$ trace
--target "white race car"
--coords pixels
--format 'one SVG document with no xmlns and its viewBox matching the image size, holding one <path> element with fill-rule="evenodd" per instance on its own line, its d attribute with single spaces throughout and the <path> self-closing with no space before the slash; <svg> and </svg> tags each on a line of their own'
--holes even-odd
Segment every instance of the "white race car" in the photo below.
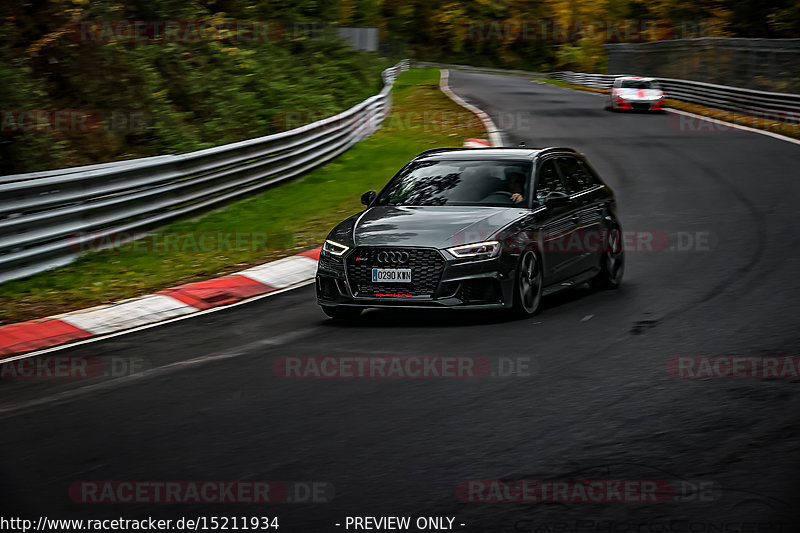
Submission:
<svg viewBox="0 0 800 533">
<path fill-rule="evenodd" d="M 662 111 L 665 95 L 660 86 L 654 78 L 632 77 L 617 77 L 614 82 L 609 92 L 605 107 L 613 111 L 622 110 L 649 111 Z"/>
</svg>

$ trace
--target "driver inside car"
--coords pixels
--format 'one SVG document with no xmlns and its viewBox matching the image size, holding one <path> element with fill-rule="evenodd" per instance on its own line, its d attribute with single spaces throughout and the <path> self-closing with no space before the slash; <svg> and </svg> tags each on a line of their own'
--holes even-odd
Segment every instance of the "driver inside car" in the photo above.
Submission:
<svg viewBox="0 0 800 533">
<path fill-rule="evenodd" d="M 506 173 L 506 178 L 509 191 L 511 194 L 510 198 L 515 204 L 524 201 L 524 189 L 525 175 L 518 171 L 509 169 Z"/>
</svg>

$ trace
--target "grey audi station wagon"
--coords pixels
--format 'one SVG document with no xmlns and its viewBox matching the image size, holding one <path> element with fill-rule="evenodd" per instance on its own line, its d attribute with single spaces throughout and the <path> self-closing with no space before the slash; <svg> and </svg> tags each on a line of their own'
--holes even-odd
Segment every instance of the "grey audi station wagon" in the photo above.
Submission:
<svg viewBox="0 0 800 533">
<path fill-rule="evenodd" d="M 599 289 L 615 288 L 621 283 L 625 261 L 615 196 L 583 156 L 570 148 L 486 148 L 482 149 L 442 148 L 425 151 L 402 168 L 380 192 L 370 191 L 361 196 L 366 209 L 344 220 L 331 231 L 322 247 L 316 278 L 317 302 L 330 317 L 353 319 L 365 308 L 399 308 L 509 309 L 524 317 L 538 313 L 543 295 L 586 282 Z"/>
</svg>

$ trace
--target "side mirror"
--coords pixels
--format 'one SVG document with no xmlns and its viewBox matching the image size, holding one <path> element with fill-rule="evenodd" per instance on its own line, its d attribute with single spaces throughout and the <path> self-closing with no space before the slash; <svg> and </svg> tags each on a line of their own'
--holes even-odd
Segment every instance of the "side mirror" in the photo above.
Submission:
<svg viewBox="0 0 800 533">
<path fill-rule="evenodd" d="M 361 203 L 366 206 L 368 206 L 375 200 L 377 196 L 377 192 L 373 190 L 365 193 L 361 196 Z"/>
<path fill-rule="evenodd" d="M 570 196 L 565 193 L 558 191 L 550 191 L 544 199 L 544 205 L 549 208 L 561 207 L 569 204 L 571 200 L 570 201 Z"/>
</svg>

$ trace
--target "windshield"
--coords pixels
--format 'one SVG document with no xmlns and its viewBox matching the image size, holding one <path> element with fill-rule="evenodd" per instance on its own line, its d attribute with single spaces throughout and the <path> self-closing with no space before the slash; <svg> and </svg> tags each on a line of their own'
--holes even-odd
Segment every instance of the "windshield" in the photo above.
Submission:
<svg viewBox="0 0 800 533">
<path fill-rule="evenodd" d="M 399 175 L 395 177 L 379 195 L 376 205 L 433 206 L 454 205 L 523 206 L 528 197 L 531 168 L 531 163 L 527 161 L 423 161 L 412 164 Z"/>
<path fill-rule="evenodd" d="M 661 90 L 660 85 L 656 82 L 651 80 L 623 80 L 620 88 L 641 89 Z"/>
</svg>

